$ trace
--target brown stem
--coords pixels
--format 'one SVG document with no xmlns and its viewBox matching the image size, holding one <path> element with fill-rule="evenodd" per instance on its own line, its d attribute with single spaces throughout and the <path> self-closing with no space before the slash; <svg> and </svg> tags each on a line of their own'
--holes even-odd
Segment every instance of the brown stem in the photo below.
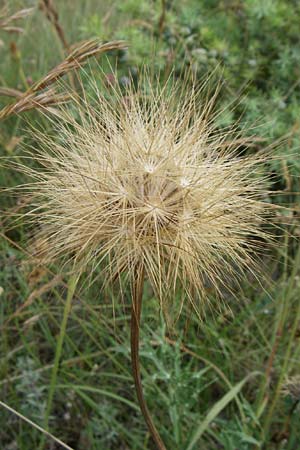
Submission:
<svg viewBox="0 0 300 450">
<path fill-rule="evenodd" d="M 144 268 L 142 267 L 136 271 L 135 280 L 133 287 L 133 291 L 131 319 L 131 361 L 136 393 L 141 411 L 143 415 L 149 431 L 158 449 L 159 450 L 167 450 L 153 422 L 144 398 L 140 372 L 139 351 L 140 319 L 141 315 L 142 301 L 144 278 Z"/>
<path fill-rule="evenodd" d="M 162 0 L 161 5 L 162 3 L 162 9 L 161 14 L 159 20 L 158 29 L 159 27 L 159 36 L 161 37 L 162 34 L 165 26 L 166 10 L 166 0 Z"/>
<path fill-rule="evenodd" d="M 47 18 L 51 23 L 54 27 L 59 38 L 66 53 L 69 53 L 69 46 L 66 39 L 64 31 L 59 22 L 59 16 L 57 11 L 52 0 L 42 0 L 41 4 L 41 8 L 44 9 Z"/>
</svg>

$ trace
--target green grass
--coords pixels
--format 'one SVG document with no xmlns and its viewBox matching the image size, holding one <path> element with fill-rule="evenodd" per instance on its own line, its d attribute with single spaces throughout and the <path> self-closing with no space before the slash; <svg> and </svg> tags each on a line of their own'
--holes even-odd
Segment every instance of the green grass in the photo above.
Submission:
<svg viewBox="0 0 300 450">
<path fill-rule="evenodd" d="M 166 75 L 173 64 L 177 74 L 186 66 L 192 66 L 199 78 L 220 64 L 216 70 L 225 81 L 218 102 L 225 107 L 242 95 L 234 111 L 220 116 L 220 127 L 241 117 L 241 127 L 248 123 L 259 125 L 252 133 L 265 138 L 251 150 L 256 151 L 282 138 L 281 143 L 272 151 L 283 158 L 272 162 L 268 168 L 273 174 L 273 202 L 292 207 L 295 212 L 288 211 L 280 217 L 275 247 L 262 256 L 262 272 L 267 273 L 270 281 L 261 283 L 247 273 L 240 287 L 232 286 L 234 293 L 224 292 L 227 307 L 218 310 L 217 301 L 208 290 L 212 307 L 208 309 L 202 323 L 186 308 L 173 332 L 166 330 L 150 287 L 146 286 L 142 323 L 141 356 L 146 401 L 168 449 L 247 450 L 262 448 L 269 450 L 296 450 L 300 448 L 299 401 L 281 393 L 283 382 L 300 371 L 300 320 L 299 291 L 300 253 L 298 249 L 299 223 L 299 132 L 300 102 L 299 31 L 300 7 L 298 2 L 278 0 L 265 2 L 254 0 L 232 2 L 188 0 L 168 2 L 164 31 L 160 35 L 158 27 L 161 11 L 161 3 L 135 0 L 114 2 L 55 0 L 68 42 L 72 43 L 98 35 L 104 39 L 125 38 L 130 42 L 129 51 L 121 56 L 118 63 L 119 81 L 146 63 Z M 64 333 L 63 318 L 67 295 L 68 276 L 57 267 L 35 268 L 27 262 L 27 244 L 32 232 L 20 219 L 16 226 L 8 213 L 22 205 L 23 198 L 6 192 L 1 194 L 1 210 L 6 210 L 1 221 L 0 298 L 0 400 L 42 427 L 49 423 L 49 431 L 75 449 L 107 450 L 112 449 L 144 449 L 153 447 L 137 406 L 130 367 L 129 326 L 130 318 L 130 295 L 125 293 L 124 303 L 119 303 L 115 291 L 100 292 L 101 274 L 97 285 L 90 286 L 82 279 L 75 294 Z M 18 37 L 1 33 L 0 85 L 25 90 L 28 83 L 37 80 L 60 60 L 63 50 L 55 31 L 41 12 L 36 10 L 33 15 L 22 22 L 25 32 Z M 0 449 L 32 450 L 38 448 L 43 440 L 41 432 L 5 409 L 0 410 Z M 28 122 L 51 130 L 51 125 L 36 111 L 0 123 L 0 152 L 6 158 L 22 157 L 22 145 L 14 137 L 29 143 Z M 3 166 L 0 170 L 0 182 L 3 187 L 14 186 L 25 180 L 13 170 Z M 11 11 L 34 5 L 34 1 L 11 0 Z M 47 437 L 45 449 L 59 448 Z M 16 43 L 18 56 L 10 50 L 12 41 Z M 0 96 L 0 102 L 3 107 L 8 101 Z M 92 63 L 89 70 L 97 71 Z"/>
</svg>

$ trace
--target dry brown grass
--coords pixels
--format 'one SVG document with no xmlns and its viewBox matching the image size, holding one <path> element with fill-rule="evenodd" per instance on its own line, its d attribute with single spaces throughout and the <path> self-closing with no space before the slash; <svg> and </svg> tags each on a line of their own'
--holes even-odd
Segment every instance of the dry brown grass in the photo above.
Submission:
<svg viewBox="0 0 300 450">
<path fill-rule="evenodd" d="M 56 8 L 53 0 L 41 0 L 40 5 L 41 10 L 45 13 L 46 16 L 49 21 L 53 26 L 65 50 L 68 52 L 69 48 L 69 46 L 66 39 L 63 27 L 60 25 L 58 12 Z"/>
<path fill-rule="evenodd" d="M 33 12 L 34 8 L 29 8 L 23 9 L 11 15 L 10 16 L 8 6 L 5 6 L 0 9 L 0 27 L 3 31 L 21 33 L 23 32 L 23 28 L 14 25 L 13 23 L 28 16 Z"/>
<path fill-rule="evenodd" d="M 78 69 L 84 65 L 90 57 L 97 56 L 110 51 L 123 49 L 127 47 L 124 41 L 114 41 L 106 43 L 102 43 L 98 38 L 94 39 L 88 40 L 74 46 L 71 52 L 61 63 L 56 66 L 44 77 L 33 86 L 32 90 L 36 91 L 42 89 L 56 81 L 67 73 L 75 69 Z"/>
<path fill-rule="evenodd" d="M 52 105 L 58 106 L 68 101 L 71 97 L 66 93 L 58 93 L 54 88 L 50 88 L 43 92 L 28 92 L 22 95 L 18 94 L 16 103 L 7 106 L 0 111 L 0 119 L 5 118 L 9 116 L 14 114 L 18 114 L 32 109 L 47 109 Z M 8 91 L 6 95 L 10 94 L 12 97 L 13 91 Z"/>
<path fill-rule="evenodd" d="M 103 54 L 112 50 L 117 50 L 126 48 L 124 41 L 113 41 L 104 44 L 97 39 L 92 39 L 78 44 L 65 59 L 51 70 L 37 82 L 32 85 L 26 92 L 22 93 L 18 91 L 7 88 L 1 88 L 0 94 L 8 96 L 13 96 L 17 98 L 16 102 L 8 105 L 0 111 L 0 120 L 8 117 L 14 114 L 18 114 L 22 112 L 37 108 L 46 108 L 53 105 L 59 105 L 67 101 L 69 97 L 69 93 L 58 93 L 54 87 L 48 88 L 52 85 L 66 74 L 73 70 L 78 69 L 84 65 L 90 57 Z"/>
</svg>

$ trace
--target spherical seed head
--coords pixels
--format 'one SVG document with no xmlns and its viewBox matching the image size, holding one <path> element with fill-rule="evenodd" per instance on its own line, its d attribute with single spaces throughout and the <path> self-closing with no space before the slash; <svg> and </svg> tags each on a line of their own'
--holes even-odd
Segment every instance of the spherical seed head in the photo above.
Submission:
<svg viewBox="0 0 300 450">
<path fill-rule="evenodd" d="M 196 308 L 196 297 L 204 297 L 204 285 L 208 280 L 215 288 L 226 279 L 225 274 L 232 274 L 237 267 L 248 266 L 254 246 L 263 235 L 260 225 L 266 211 L 266 204 L 260 200 L 265 189 L 257 170 L 263 158 L 239 156 L 240 137 L 236 138 L 230 130 L 218 131 L 213 124 L 213 117 L 209 117 L 213 99 L 201 103 L 195 85 L 186 85 L 183 93 L 175 83 L 169 88 L 169 83 L 161 89 L 148 87 L 147 95 L 128 86 L 125 95 L 118 91 L 114 92 L 113 99 L 106 99 L 97 91 L 97 106 L 93 107 L 86 101 L 77 105 L 77 121 L 66 109 L 61 112 L 55 139 L 41 135 L 39 157 L 45 170 L 32 173 L 36 178 L 34 189 L 41 229 L 37 236 L 51 258 L 67 255 L 85 269 L 91 261 L 93 267 L 100 264 L 112 280 L 124 272 L 130 280 L 134 280 L 136 270 L 142 266 L 162 305 L 171 298 L 179 283 Z"/>
</svg>

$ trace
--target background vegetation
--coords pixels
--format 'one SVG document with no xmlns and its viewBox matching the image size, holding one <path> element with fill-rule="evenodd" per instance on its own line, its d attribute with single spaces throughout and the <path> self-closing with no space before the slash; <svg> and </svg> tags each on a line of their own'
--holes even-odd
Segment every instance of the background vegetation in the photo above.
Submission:
<svg viewBox="0 0 300 450">
<path fill-rule="evenodd" d="M 252 125 L 248 133 L 254 136 L 252 152 L 277 142 L 272 150 L 282 157 L 267 166 L 272 174 L 274 196 L 266 200 L 292 207 L 278 215 L 279 230 L 275 250 L 269 251 L 262 259 L 262 271 L 267 271 L 270 282 L 262 285 L 249 274 L 235 294 L 223 293 L 228 307 L 217 313 L 208 310 L 202 324 L 186 310 L 172 335 L 166 331 L 150 287 L 145 294 L 141 350 L 146 399 L 169 449 L 262 449 L 300 450 L 300 382 L 298 377 L 300 366 L 300 292 L 299 203 L 300 52 L 299 37 L 300 3 L 296 0 L 181 0 L 149 1 L 55 0 L 59 23 L 69 44 L 96 36 L 105 40 L 126 39 L 130 50 L 118 52 L 117 81 L 125 86 L 130 76 L 136 78 L 143 63 L 150 64 L 154 71 L 166 76 L 174 65 L 177 74 L 191 66 L 198 79 L 214 70 L 224 82 L 218 101 L 220 107 L 237 104 L 218 118 L 220 128 L 240 119 L 240 126 Z M 151 443 L 136 403 L 130 368 L 129 337 L 129 297 L 124 304 L 117 304 L 114 292 L 99 293 L 99 287 L 84 285 L 76 296 L 67 329 L 50 422 L 50 431 L 75 449 L 151 449 Z M 47 405 L 47 393 L 65 299 L 67 278 L 56 267 L 40 268 L 30 266 L 27 261 L 28 230 L 21 220 L 16 226 L 9 215 L 24 206 L 24 199 L 5 193 L 1 198 L 1 210 L 6 210 L 1 219 L 0 301 L 0 399 L 36 423 L 42 424 Z M 65 50 L 55 28 L 34 0 L 9 0 L 10 13 L 26 7 L 36 7 L 32 14 L 18 22 L 25 31 L 20 34 L 9 34 L 0 29 L 0 86 L 24 90 L 62 60 Z M 39 447 L 42 434 L 5 409 L 0 409 L 0 450 L 31 450 Z M 2 156 L 22 156 L 22 143 L 30 139 L 26 133 L 28 122 L 41 124 L 48 131 L 52 127 L 37 110 L 21 116 L 9 118 L 0 124 L 0 149 Z M 12 170 L 0 168 L 1 187 L 14 186 L 25 180 Z M 98 58 L 108 77 L 112 76 L 106 61 Z M 49 439 L 45 448 L 60 448 Z M 8 103 L 7 97 L 0 97 L 2 107 Z M 92 63 L 88 70 L 97 71 Z M 115 54 L 110 57 L 114 67 Z"/>
</svg>

